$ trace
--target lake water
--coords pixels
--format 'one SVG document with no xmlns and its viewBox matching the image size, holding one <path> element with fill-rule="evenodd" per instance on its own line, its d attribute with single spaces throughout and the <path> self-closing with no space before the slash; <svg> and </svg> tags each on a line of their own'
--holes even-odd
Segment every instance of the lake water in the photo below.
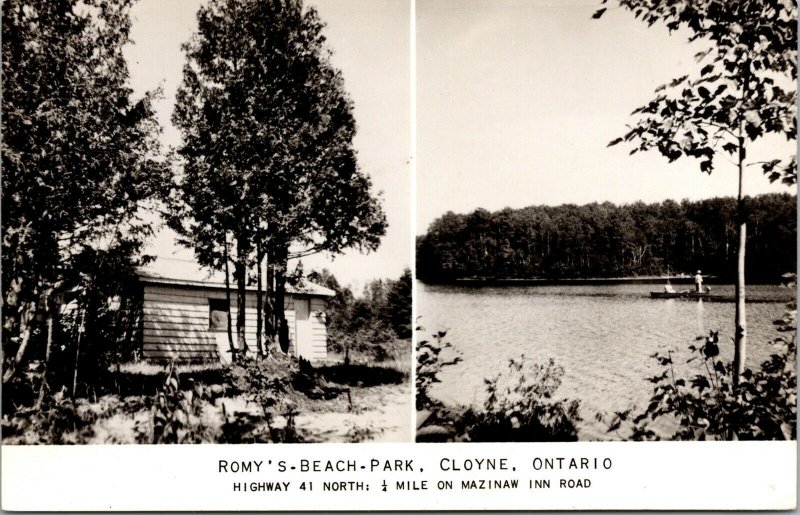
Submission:
<svg viewBox="0 0 800 515">
<path fill-rule="evenodd" d="M 661 290 L 661 285 L 638 284 L 573 286 L 518 286 L 478 287 L 426 285 L 417 281 L 418 323 L 425 328 L 420 337 L 442 330 L 448 330 L 446 338 L 462 356 L 463 362 L 440 373 L 442 383 L 434 385 L 433 395 L 447 402 L 480 405 L 484 399 L 484 380 L 506 370 L 509 359 L 523 355 L 543 364 L 552 358 L 565 369 L 563 382 L 555 397 L 580 399 L 582 420 L 578 436 L 582 440 L 613 439 L 606 431 L 606 426 L 595 420 L 595 413 L 627 409 L 633 405 L 645 407 L 653 386 L 646 378 L 661 373 L 660 366 L 650 356 L 657 351 L 675 350 L 675 365 L 684 369 L 698 366 L 704 371 L 703 363 L 684 364 L 690 355 L 687 346 L 695 343 L 695 337 L 716 329 L 720 331 L 721 358 L 732 359 L 734 304 L 730 302 L 649 299 L 649 291 Z M 794 298 L 796 290 L 772 285 L 748 285 L 748 298 L 755 302 L 747 304 L 748 339 L 747 366 L 754 367 L 768 357 L 772 350 L 768 342 L 778 334 L 772 322 L 783 315 L 786 303 Z M 714 293 L 733 296 L 733 285 L 713 285 Z"/>
</svg>

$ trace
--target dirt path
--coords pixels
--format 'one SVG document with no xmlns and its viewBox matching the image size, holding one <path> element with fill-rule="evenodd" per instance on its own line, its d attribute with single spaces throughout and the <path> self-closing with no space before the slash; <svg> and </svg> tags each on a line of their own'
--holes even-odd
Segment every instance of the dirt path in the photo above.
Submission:
<svg viewBox="0 0 800 515">
<path fill-rule="evenodd" d="M 412 424 L 412 395 L 410 383 L 364 387 L 351 387 L 349 397 L 345 392 L 334 399 L 309 401 L 300 408 L 300 413 L 295 419 L 295 426 L 303 440 L 310 442 L 411 442 L 413 437 Z M 132 444 L 137 442 L 137 435 L 143 431 L 146 436 L 150 432 L 151 410 L 142 409 L 134 412 L 120 412 L 98 418 L 91 426 L 91 430 L 67 432 L 63 437 L 64 443 L 118 444 Z M 219 442 L 223 433 L 223 404 L 229 420 L 239 414 L 259 418 L 264 414 L 259 406 L 239 395 L 234 397 L 221 397 L 213 403 L 206 403 L 200 416 L 201 427 L 206 434 L 199 436 L 204 442 Z M 107 404 L 119 405 L 119 398 L 114 395 L 102 397 L 97 403 L 82 405 L 81 410 L 102 413 L 109 412 Z M 38 443 L 37 434 L 24 434 L 4 438 L 4 443 Z M 273 427 L 280 428 L 286 424 L 286 418 L 278 416 L 273 420 Z"/>
<path fill-rule="evenodd" d="M 379 442 L 412 442 L 411 419 L 411 393 L 409 384 L 399 384 L 360 389 L 353 392 L 353 410 L 349 412 L 311 413 L 298 415 L 295 425 L 313 441 L 340 442 L 374 441 Z"/>
<path fill-rule="evenodd" d="M 350 404 L 344 394 L 332 401 L 319 401 L 309 410 L 303 410 L 295 419 L 296 428 L 307 442 L 359 442 L 364 441 L 387 442 L 412 442 L 412 422 L 411 418 L 412 400 L 410 384 L 406 384 L 367 387 L 355 387 L 351 389 Z M 260 408 L 239 396 L 234 398 L 221 399 L 205 420 L 206 425 L 219 431 L 222 420 L 222 402 L 229 413 L 249 413 L 255 415 L 260 414 Z M 286 418 L 279 416 L 273 420 L 274 427 L 279 428 L 286 426 Z"/>
</svg>

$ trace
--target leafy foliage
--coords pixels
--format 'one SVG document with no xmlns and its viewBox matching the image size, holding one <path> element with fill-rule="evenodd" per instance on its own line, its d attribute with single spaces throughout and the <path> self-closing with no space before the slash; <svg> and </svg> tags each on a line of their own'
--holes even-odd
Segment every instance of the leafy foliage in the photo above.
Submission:
<svg viewBox="0 0 800 515">
<path fill-rule="evenodd" d="M 556 400 L 554 396 L 561 383 L 564 370 L 551 359 L 545 366 L 532 362 L 523 355 L 518 359 L 509 359 L 508 370 L 490 379 L 485 379 L 487 397 L 482 410 L 468 409 L 456 422 L 456 428 L 467 436 L 470 441 L 577 441 L 577 425 L 580 421 L 578 400 Z"/>
<path fill-rule="evenodd" d="M 410 338 L 409 330 L 411 322 L 411 283 L 410 270 L 406 269 L 401 277 L 396 280 L 375 279 L 366 284 L 360 297 L 356 298 L 350 288 L 341 286 L 336 278 L 326 268 L 321 271 L 313 271 L 307 276 L 310 280 L 333 290 L 336 294 L 328 303 L 326 309 L 326 320 L 329 350 L 339 353 L 365 355 L 377 361 L 383 361 L 391 355 L 387 343 L 397 338 L 405 339 Z"/>
<path fill-rule="evenodd" d="M 398 338 L 404 339 L 411 338 L 412 332 L 412 283 L 410 269 L 406 268 L 399 279 L 390 283 L 386 296 L 386 316 L 393 330 Z"/>
<path fill-rule="evenodd" d="M 314 8 L 304 8 L 302 1 L 213 0 L 198 10 L 198 31 L 184 48 L 188 57 L 173 119 L 183 134 L 183 144 L 178 150 L 184 167 L 174 190 L 170 224 L 186 245 L 194 249 L 201 264 L 219 270 L 226 264 L 230 240 L 240 301 L 243 305 L 247 269 L 266 260 L 275 278 L 275 290 L 268 288 L 269 305 L 274 309 L 275 322 L 267 325 L 285 348 L 289 343 L 282 303 L 290 245 L 300 249 L 293 256 L 323 251 L 338 253 L 353 247 L 368 251 L 376 249 L 387 225 L 378 197 L 372 195 L 370 178 L 359 169 L 353 144 L 356 129 L 352 103 L 344 88 L 343 75 L 332 66 L 323 31 L 324 25 Z M 236 323 L 241 343 L 244 337 L 244 318 Z"/>
<path fill-rule="evenodd" d="M 489 442 L 496 441 L 577 441 L 577 425 L 580 421 L 578 401 L 553 398 L 560 385 L 564 372 L 552 359 L 545 365 L 535 363 L 522 356 L 518 359 L 509 359 L 507 371 L 485 380 L 486 398 L 481 408 L 448 405 L 433 397 L 430 390 L 434 383 L 441 382 L 439 375 L 445 367 L 457 365 L 462 359 L 458 352 L 451 349 L 452 345 L 445 341 L 446 331 L 441 331 L 433 335 L 432 340 L 420 340 L 417 344 L 416 404 L 418 414 L 417 441 L 424 442 L 457 441 Z"/>
<path fill-rule="evenodd" d="M 139 100 L 132 99 L 127 66 L 122 50 L 129 41 L 131 1 L 67 0 L 11 1 L 3 5 L 2 206 L 3 232 L 2 251 L 4 318 L 4 353 L 17 356 L 4 370 L 4 382 L 12 378 L 15 368 L 28 358 L 32 313 L 81 282 L 88 255 L 101 251 L 133 262 L 150 228 L 141 216 L 147 201 L 158 197 L 164 191 L 166 169 L 158 157 L 158 128 L 151 104 L 156 93 L 149 93 Z"/>
<path fill-rule="evenodd" d="M 258 417 L 244 413 L 224 413 L 223 440 L 229 443 L 260 442 L 264 443 L 279 442 L 295 443 L 303 440 L 296 429 L 294 421 L 299 412 L 298 408 L 289 394 L 293 389 L 292 380 L 300 371 L 294 361 L 283 359 L 283 363 L 287 365 L 283 373 L 276 375 L 273 365 L 261 360 L 244 360 L 233 370 L 235 387 L 244 393 L 248 400 L 261 408 L 262 416 Z M 283 427 L 276 427 L 275 421 L 280 415 L 287 421 Z"/>
<path fill-rule="evenodd" d="M 442 403 L 431 396 L 430 389 L 433 384 L 441 382 L 439 375 L 443 368 L 455 365 L 464 360 L 461 356 L 451 350 L 452 345 L 445 341 L 447 331 L 439 331 L 432 336 L 432 340 L 421 339 L 417 341 L 416 350 L 417 361 L 416 378 L 416 406 L 417 410 L 435 409 L 441 407 Z"/>
<path fill-rule="evenodd" d="M 17 411 L 12 414 L 4 412 L 2 427 L 3 444 L 10 442 L 31 445 L 59 445 L 84 444 L 98 437 L 96 431 L 98 422 L 116 417 L 133 417 L 148 407 L 147 400 L 140 398 L 121 398 L 113 394 L 92 400 L 84 398 L 71 399 L 62 390 L 44 398 L 43 404 L 37 409 L 30 408 Z M 146 418 L 137 421 L 134 430 L 138 443 L 147 443 L 149 439 L 149 430 Z M 120 443 L 114 435 L 109 435 L 101 443 Z"/>
<path fill-rule="evenodd" d="M 313 441 L 328 441 L 331 427 L 341 426 L 341 418 L 335 415 L 321 427 L 307 419 L 302 430 L 296 422 L 301 413 L 344 414 L 355 415 L 372 410 L 372 405 L 387 395 L 385 385 L 407 383 L 410 372 L 388 366 L 348 365 L 316 367 L 281 353 L 260 360 L 243 358 L 231 366 L 185 365 L 161 367 L 145 363 L 129 364 L 116 371 L 111 370 L 95 383 L 99 396 L 69 398 L 66 388 L 45 397 L 40 409 L 14 405 L 24 394 L 31 399 L 36 397 L 39 371 L 30 366 L 8 383 L 17 388 L 17 393 L 3 387 L 3 406 L 16 407 L 13 411 L 4 409 L 2 421 L 3 444 L 172 443 L 267 443 Z M 376 437 L 383 429 L 369 423 L 355 425 L 343 436 L 354 441 Z M 410 349 L 406 349 L 404 363 L 407 367 Z"/>
<path fill-rule="evenodd" d="M 688 272 L 692 273 L 700 267 L 705 273 L 726 277 L 734 276 L 736 264 L 736 200 L 731 198 L 715 198 L 704 200 L 645 204 L 641 202 L 619 206 L 609 203 L 583 205 L 537 206 L 493 212 L 478 210 L 468 214 L 447 213 L 432 223 L 426 234 L 417 239 L 417 274 L 420 279 L 433 282 L 469 277 L 508 278 L 542 278 L 611 277 Z M 750 276 L 762 280 L 777 280 L 782 272 L 796 269 L 796 196 L 787 194 L 770 194 L 745 199 L 744 207 L 750 226 L 747 243 L 749 256 L 747 271 Z"/>
<path fill-rule="evenodd" d="M 168 366 L 164 386 L 156 395 L 154 404 L 151 441 L 155 443 L 204 443 L 211 442 L 234 443 L 255 443 L 299 442 L 303 439 L 293 422 L 300 411 L 292 398 L 294 393 L 293 382 L 301 372 L 297 362 L 288 357 L 281 357 L 279 362 L 245 359 L 225 370 L 223 385 L 217 384 L 208 385 L 190 378 L 187 384 L 182 384 L 173 363 Z M 219 427 L 212 423 L 219 417 L 215 402 L 219 397 L 232 393 L 241 393 L 247 401 L 259 407 L 262 413 L 253 413 L 249 411 L 229 411 L 223 398 L 219 402 L 222 420 Z M 283 424 L 277 424 L 278 417 L 283 417 Z"/>
<path fill-rule="evenodd" d="M 349 421 L 348 423 L 349 428 L 346 434 L 347 440 L 350 443 L 358 443 L 375 439 L 376 436 L 384 432 L 384 428 L 376 428 L 373 424 L 365 427 L 359 426 Z"/>
<path fill-rule="evenodd" d="M 696 60 L 703 65 L 698 74 L 682 76 L 656 88 L 657 96 L 649 103 L 632 111 L 640 119 L 626 134 L 610 143 L 614 145 L 623 141 L 637 143 L 630 153 L 656 149 L 671 162 L 683 156 L 698 158 L 702 172 L 712 173 L 715 154 L 724 153 L 744 159 L 746 141 L 753 141 L 771 133 L 784 136 L 789 140 L 796 139 L 796 90 L 792 88 L 797 77 L 797 4 L 790 0 L 756 0 L 730 3 L 719 0 L 674 2 L 642 0 L 620 0 L 619 4 L 650 25 L 661 22 L 671 31 L 688 28 L 690 41 L 706 42 L 709 46 L 695 55 Z M 796 158 L 792 157 L 762 163 L 762 169 L 772 181 L 780 179 L 788 185 L 796 182 Z M 606 10 L 602 9 L 595 14 L 598 19 Z"/>
<path fill-rule="evenodd" d="M 653 393 L 647 407 L 637 412 L 633 409 L 615 413 L 609 423 L 609 432 L 616 431 L 621 437 L 636 440 L 660 439 L 650 425 L 660 419 L 675 421 L 679 424 L 670 440 L 779 440 L 796 438 L 797 404 L 796 350 L 796 306 L 790 304 L 790 309 L 782 319 L 776 321 L 779 330 L 787 334 L 771 342 L 776 351 L 756 370 L 746 369 L 741 375 L 737 389 L 733 387 L 734 368 L 732 363 L 717 359 L 719 352 L 717 333 L 713 331 L 706 337 L 697 337 L 704 344 L 688 346 L 693 356 L 688 360 L 703 363 L 702 371 L 690 377 L 679 377 L 674 373 L 675 358 L 672 352 L 653 354 L 664 372 L 649 379 L 654 385 Z"/>
<path fill-rule="evenodd" d="M 174 362 L 168 365 L 164 385 L 161 391 L 156 393 L 153 410 L 151 443 L 171 444 L 188 443 L 208 441 L 204 434 L 204 429 L 201 419 L 203 403 L 202 390 L 184 391 L 180 390 L 180 378 Z"/>
</svg>

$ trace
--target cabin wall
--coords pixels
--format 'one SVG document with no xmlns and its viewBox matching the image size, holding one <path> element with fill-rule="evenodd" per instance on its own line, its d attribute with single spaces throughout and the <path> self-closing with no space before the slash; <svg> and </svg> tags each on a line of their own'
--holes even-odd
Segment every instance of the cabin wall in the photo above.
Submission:
<svg viewBox="0 0 800 515">
<path fill-rule="evenodd" d="M 145 359 L 157 361 L 174 359 L 179 361 L 194 362 L 211 362 L 221 360 L 215 335 L 209 328 L 209 319 L 208 298 L 225 298 L 224 292 L 220 295 L 215 291 L 145 284 L 143 298 L 143 341 L 142 354 Z"/>
<path fill-rule="evenodd" d="M 310 324 L 307 333 L 311 337 L 310 345 L 304 346 L 306 353 L 303 357 L 311 361 L 323 361 L 327 359 L 327 336 L 325 311 L 326 307 L 326 302 L 323 298 L 302 296 L 297 298 L 287 294 L 285 305 L 287 321 L 289 326 L 290 340 L 289 353 L 298 356 L 295 344 L 297 324 L 304 322 L 296 319 L 297 310 L 294 305 L 296 301 L 300 302 L 304 301 L 309 303 L 309 315 L 306 323 Z"/>
<path fill-rule="evenodd" d="M 312 341 L 313 349 L 312 360 L 327 360 L 327 335 L 325 311 L 326 307 L 326 303 L 324 299 L 318 298 L 311 298 L 311 316 L 310 316 L 312 332 Z"/>
<path fill-rule="evenodd" d="M 229 348 L 226 331 L 212 331 L 209 327 L 209 299 L 226 299 L 225 291 L 220 289 L 207 289 L 156 284 L 144 284 L 143 357 L 150 360 L 168 360 L 173 359 L 192 362 L 229 361 Z M 250 291 L 246 292 L 245 334 L 247 345 L 252 352 L 256 352 L 256 293 Z M 326 359 L 325 346 L 324 317 L 310 316 L 314 344 L 312 356 L 305 356 L 313 360 Z M 290 338 L 290 353 L 295 354 L 295 327 L 294 296 L 286 295 L 285 306 Z M 233 340 L 236 346 L 236 321 L 237 317 L 236 294 L 232 290 L 230 308 Z M 324 299 L 311 299 L 312 310 L 323 311 L 325 304 Z M 322 331 L 319 327 L 319 317 L 322 322 Z"/>
</svg>

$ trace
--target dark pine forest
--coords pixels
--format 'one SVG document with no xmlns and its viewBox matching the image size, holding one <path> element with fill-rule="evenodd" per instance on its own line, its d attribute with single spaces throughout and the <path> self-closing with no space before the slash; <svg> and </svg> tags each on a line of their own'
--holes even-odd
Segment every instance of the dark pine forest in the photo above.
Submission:
<svg viewBox="0 0 800 515">
<path fill-rule="evenodd" d="M 431 224 L 427 233 L 417 238 L 417 278 L 426 282 L 447 282 L 462 278 L 519 279 L 541 278 L 546 279 L 599 278 L 689 273 L 701 268 L 705 274 L 726 278 L 734 277 L 736 262 L 736 200 L 731 197 L 694 201 L 667 201 L 650 204 L 639 202 L 618 206 L 608 202 L 583 205 L 533 206 L 520 209 L 507 208 L 494 212 L 478 209 L 468 214 L 446 213 Z M 748 224 L 747 247 L 747 276 L 750 281 L 763 282 L 777 281 L 783 273 L 796 271 L 796 196 L 788 194 L 769 194 L 745 199 L 745 212 Z"/>
</svg>

